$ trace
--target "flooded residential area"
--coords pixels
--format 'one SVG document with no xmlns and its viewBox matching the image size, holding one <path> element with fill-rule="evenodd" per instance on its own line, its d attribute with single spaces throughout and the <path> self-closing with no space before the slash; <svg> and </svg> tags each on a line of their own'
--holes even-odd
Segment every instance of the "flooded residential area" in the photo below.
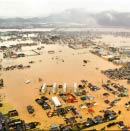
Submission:
<svg viewBox="0 0 130 131">
<path fill-rule="evenodd" d="M 130 34 L 128 30 L 125 32 L 104 31 L 104 29 L 101 31 L 91 31 L 90 29 L 83 31 L 76 30 L 65 31 L 52 30 L 44 31 L 20 31 L 1 31 L 1 44 L 0 48 L 1 60 L 1 91 L 1 100 L 2 106 L 0 110 L 9 115 L 9 111 L 19 112 L 12 114 L 11 118 L 14 115 L 27 123 L 36 122 L 38 123 L 36 130 L 49 129 L 53 123 L 64 126 L 73 130 L 84 129 L 91 130 L 95 129 L 99 130 L 103 128 L 110 130 L 120 130 L 120 121 L 123 121 L 124 128 L 129 127 L 130 125 L 128 118 L 129 112 L 129 97 L 130 65 L 128 49 L 129 49 Z M 58 101 L 60 105 L 56 105 Z M 33 108 L 33 112 L 29 111 Z M 29 109 L 26 107 L 30 106 Z"/>
</svg>

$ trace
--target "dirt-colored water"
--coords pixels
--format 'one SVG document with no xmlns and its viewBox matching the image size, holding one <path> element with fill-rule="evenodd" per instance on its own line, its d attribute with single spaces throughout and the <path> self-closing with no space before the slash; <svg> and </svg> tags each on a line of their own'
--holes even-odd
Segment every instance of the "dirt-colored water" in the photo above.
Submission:
<svg viewBox="0 0 130 131">
<path fill-rule="evenodd" d="M 39 97 L 39 89 L 42 83 L 38 82 L 38 78 L 42 78 L 46 84 L 51 84 L 55 82 L 58 84 L 62 84 L 66 81 L 68 88 L 73 86 L 73 83 L 76 82 L 80 84 L 80 80 L 85 79 L 101 88 L 101 91 L 93 92 L 88 89 L 90 95 L 95 96 L 95 101 L 99 104 L 93 108 L 95 111 L 94 116 L 101 113 L 98 111 L 104 109 L 108 106 L 102 101 L 106 98 L 102 94 L 106 91 L 101 87 L 102 81 L 106 81 L 107 79 L 102 73 L 101 75 L 101 70 L 112 68 L 116 68 L 117 66 L 97 56 L 90 53 L 88 49 L 74 50 L 66 46 L 56 45 L 43 45 L 46 47 L 42 51 L 42 55 L 38 56 L 34 56 L 15 59 L 4 59 L 2 65 L 7 66 L 19 64 L 28 64 L 29 61 L 34 61 L 35 63 L 31 65 L 31 69 L 18 70 L 16 69 L 12 71 L 8 71 L 4 72 L 2 76 L 5 81 L 5 87 L 3 91 L 6 95 L 6 101 L 13 105 L 14 109 L 17 109 L 20 114 L 20 118 L 21 118 L 28 122 L 37 121 L 41 122 L 41 127 L 45 129 L 49 127 L 52 122 L 57 124 L 64 123 L 63 118 L 59 117 L 48 118 L 45 111 L 35 102 L 35 99 Z M 130 122 L 128 119 L 130 112 L 126 111 L 125 106 L 124 108 L 124 103 L 130 99 L 128 98 L 123 98 L 113 109 L 118 112 L 118 110 L 122 110 L 122 114 L 118 117 L 116 121 L 123 120 L 126 125 L 129 126 Z M 78 98 L 79 102 L 71 105 L 77 106 L 77 108 L 85 119 L 92 116 L 89 114 L 87 114 L 87 109 L 82 109 L 84 110 L 79 109 L 79 104 L 84 103 Z M 33 105 L 35 110 L 35 116 L 29 115 L 26 109 L 26 105 Z M 126 84 L 126 81 L 115 81 L 129 88 L 130 86 Z M 92 128 L 99 129 L 108 123 L 104 124 L 98 125 Z M 115 96 L 111 95 L 107 98 L 110 100 L 114 100 Z M 53 50 L 56 52 L 53 54 L 48 54 L 48 50 Z M 84 59 L 89 61 L 85 67 L 83 61 Z M 32 82 L 29 84 L 24 84 L 25 80 L 29 80 Z M 50 95 L 46 92 L 46 96 L 50 98 L 54 95 L 52 94 Z M 109 128 L 112 130 L 119 129 L 116 125 L 114 128 Z"/>
</svg>

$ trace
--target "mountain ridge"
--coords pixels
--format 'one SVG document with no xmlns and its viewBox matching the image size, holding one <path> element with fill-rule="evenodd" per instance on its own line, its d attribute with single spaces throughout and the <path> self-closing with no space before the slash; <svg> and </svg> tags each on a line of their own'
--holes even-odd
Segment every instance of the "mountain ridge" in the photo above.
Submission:
<svg viewBox="0 0 130 131">
<path fill-rule="evenodd" d="M 24 18 L 17 17 L 15 18 L 0 18 L 0 27 L 8 27 L 19 26 L 19 27 L 24 25 L 28 26 L 31 25 L 36 26 L 36 25 L 40 27 L 42 24 L 42 27 L 45 23 L 48 24 L 57 25 L 60 23 L 65 24 L 69 24 L 73 23 L 82 24 L 89 26 L 105 26 L 110 27 L 108 26 L 123 27 L 130 27 L 130 12 L 124 12 L 110 11 L 106 11 L 95 13 L 87 12 L 83 10 L 70 9 L 72 10 L 67 10 L 63 12 L 55 14 L 50 15 L 46 17 L 42 17 Z"/>
</svg>

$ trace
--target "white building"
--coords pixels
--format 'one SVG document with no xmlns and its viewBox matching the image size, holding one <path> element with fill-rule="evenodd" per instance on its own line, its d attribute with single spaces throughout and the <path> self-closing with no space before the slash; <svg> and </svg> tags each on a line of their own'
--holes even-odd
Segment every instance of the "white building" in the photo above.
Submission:
<svg viewBox="0 0 130 131">
<path fill-rule="evenodd" d="M 74 88 L 73 86 L 74 92 L 75 94 L 77 92 L 78 84 L 77 83 L 74 83 Z"/>
<path fill-rule="evenodd" d="M 44 93 L 46 92 L 47 88 L 46 83 L 44 83 L 41 87 L 41 92 Z"/>
<path fill-rule="evenodd" d="M 56 107 L 62 106 L 61 105 L 61 104 L 59 100 L 55 95 L 53 98 L 52 96 L 52 101 Z"/>
<path fill-rule="evenodd" d="M 57 88 L 57 84 L 55 83 L 53 83 L 52 89 L 52 93 L 54 93 L 55 95 Z"/>
<path fill-rule="evenodd" d="M 63 86 L 63 92 L 66 93 L 67 89 L 67 83 L 64 83 Z"/>
</svg>

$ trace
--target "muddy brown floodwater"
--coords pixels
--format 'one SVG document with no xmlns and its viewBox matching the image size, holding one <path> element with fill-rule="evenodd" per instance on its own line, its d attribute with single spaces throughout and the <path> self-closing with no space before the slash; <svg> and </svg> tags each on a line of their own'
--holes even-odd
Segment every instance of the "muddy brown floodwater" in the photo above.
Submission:
<svg viewBox="0 0 130 131">
<path fill-rule="evenodd" d="M 41 127 L 45 129 L 49 127 L 53 123 L 59 124 L 64 123 L 63 118 L 56 116 L 52 118 L 48 118 L 45 111 L 35 102 L 35 98 L 39 98 L 39 89 L 42 83 L 38 82 L 38 78 L 42 78 L 44 83 L 51 84 L 55 82 L 58 84 L 62 84 L 66 81 L 68 88 L 73 86 L 73 83 L 76 82 L 80 84 L 80 80 L 85 79 L 101 88 L 101 90 L 94 92 L 90 91 L 87 87 L 87 91 L 89 91 L 89 94 L 95 96 L 95 101 L 99 104 L 93 108 L 95 111 L 94 116 L 101 113 L 98 111 L 107 107 L 107 105 L 102 101 L 106 98 L 102 94 L 106 91 L 101 87 L 102 81 L 109 80 L 102 73 L 101 75 L 101 70 L 112 68 L 116 68 L 117 66 L 97 56 L 90 53 L 88 48 L 84 49 L 74 50 L 65 45 L 64 46 L 56 44 L 57 45 L 45 45 L 45 48 L 41 51 L 43 51 L 42 55 L 36 56 L 27 57 L 15 59 L 4 59 L 3 64 L 4 66 L 20 64 L 28 64 L 29 61 L 33 61 L 36 63 L 31 64 L 31 68 L 22 70 L 18 70 L 16 69 L 12 71 L 7 71 L 3 72 L 3 78 L 5 81 L 5 86 L 4 91 L 6 95 L 6 99 L 14 108 L 18 110 L 21 119 L 23 119 L 28 122 L 37 121 L 41 122 Z M 128 116 L 130 116 L 130 112 L 126 111 L 125 106 L 124 108 L 124 103 L 130 99 L 128 98 L 123 98 L 113 109 L 117 112 L 122 109 L 122 114 L 114 121 L 123 120 L 128 127 L 130 123 Z M 78 103 L 71 104 L 77 107 L 77 108 L 84 117 L 84 119 L 92 116 L 87 113 L 87 109 L 82 110 L 78 108 L 79 104 L 84 103 L 79 99 Z M 26 109 L 26 105 L 33 105 L 35 110 L 35 116 L 29 115 Z M 122 84 L 129 89 L 130 85 L 126 85 L 126 81 L 115 81 L 118 83 Z M 91 128 L 99 129 L 108 123 L 104 123 L 106 124 L 101 124 Z M 83 67 L 83 61 L 84 59 L 90 61 Z M 110 100 L 114 100 L 115 96 L 111 94 L 108 99 Z M 53 50 L 56 52 L 53 54 L 48 54 L 48 50 Z M 109 129 L 113 130 L 115 129 L 119 130 L 120 129 L 116 126 Z M 32 82 L 29 84 L 23 83 L 27 80 L 29 80 Z M 50 98 L 54 95 L 53 94 L 49 95 L 46 92 L 46 96 Z"/>
</svg>

